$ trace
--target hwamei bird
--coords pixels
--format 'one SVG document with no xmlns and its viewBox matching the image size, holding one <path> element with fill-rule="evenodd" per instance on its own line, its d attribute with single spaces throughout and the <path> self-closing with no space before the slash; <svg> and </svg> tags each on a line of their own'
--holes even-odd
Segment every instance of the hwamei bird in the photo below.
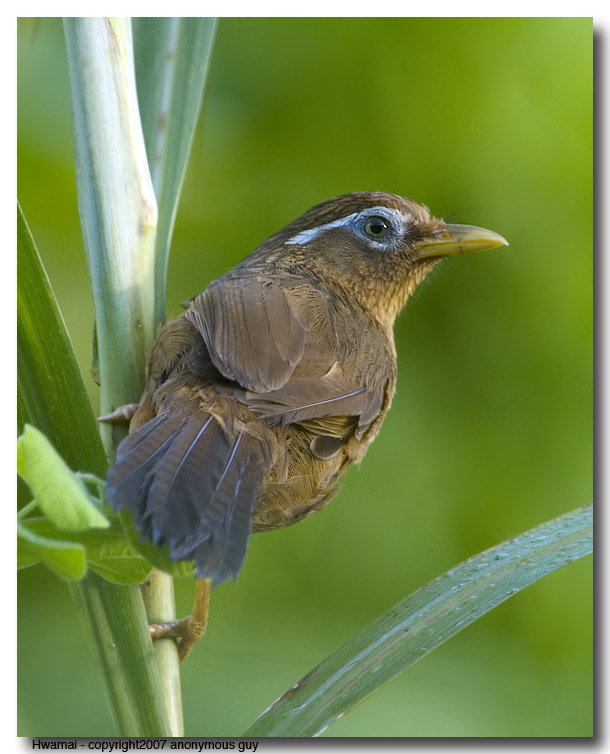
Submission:
<svg viewBox="0 0 610 754">
<path fill-rule="evenodd" d="M 395 392 L 397 367 L 393 328 L 396 317 L 419 284 L 443 258 L 508 244 L 501 235 L 476 226 L 449 224 L 432 216 L 427 208 L 405 197 L 381 192 L 357 192 L 337 197 L 319 204 L 266 240 L 239 264 L 185 304 L 186 311 L 160 329 L 148 358 L 145 390 L 130 425 L 130 435 L 119 445 L 116 462 L 109 470 L 106 495 L 114 510 L 126 509 L 133 515 L 135 528 L 156 547 L 166 547 L 172 561 L 195 561 L 197 577 L 220 583 L 240 571 L 251 532 L 271 530 L 293 524 L 317 512 L 330 501 L 349 465 L 360 462 L 381 426 Z"/>
</svg>

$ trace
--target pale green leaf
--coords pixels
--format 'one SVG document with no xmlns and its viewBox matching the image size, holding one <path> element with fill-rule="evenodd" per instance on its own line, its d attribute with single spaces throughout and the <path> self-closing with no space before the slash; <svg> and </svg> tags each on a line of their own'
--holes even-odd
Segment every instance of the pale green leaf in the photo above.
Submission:
<svg viewBox="0 0 610 754">
<path fill-rule="evenodd" d="M 26 567 L 40 561 L 64 580 L 78 580 L 83 578 L 87 570 L 85 549 L 81 544 L 65 541 L 45 538 L 31 531 L 25 523 L 17 522 L 18 542 L 18 567 Z"/>
<path fill-rule="evenodd" d="M 152 568 L 151 564 L 142 558 L 128 540 L 119 521 L 113 516 L 107 529 L 92 529 L 77 533 L 60 532 L 45 518 L 29 518 L 26 522 L 29 529 L 37 535 L 49 539 L 61 539 L 81 544 L 85 547 L 88 567 L 114 584 L 138 584 L 145 580 Z"/>
<path fill-rule="evenodd" d="M 18 536 L 17 549 L 17 569 L 23 569 L 40 563 L 40 558 L 35 554 L 34 550 L 30 547 L 23 548 L 21 541 Z"/>
<path fill-rule="evenodd" d="M 43 433 L 34 427 L 26 424 L 23 435 L 17 440 L 17 454 L 18 472 L 27 483 L 40 508 L 57 528 L 68 531 L 77 531 L 90 528 L 105 528 L 110 523 L 91 501 L 84 485 L 77 475 L 72 472 Z"/>
<path fill-rule="evenodd" d="M 92 557 L 87 560 L 88 566 L 106 580 L 112 583 L 120 585 L 140 584 L 145 580 L 152 570 L 151 564 L 139 557 L 124 543 L 123 554 L 114 549 L 112 554 L 101 556 L 98 561 Z"/>
</svg>

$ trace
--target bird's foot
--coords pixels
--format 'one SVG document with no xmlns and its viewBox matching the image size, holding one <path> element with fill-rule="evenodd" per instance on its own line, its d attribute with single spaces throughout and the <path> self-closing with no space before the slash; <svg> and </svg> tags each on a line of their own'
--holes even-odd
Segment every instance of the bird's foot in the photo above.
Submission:
<svg viewBox="0 0 610 754">
<path fill-rule="evenodd" d="M 107 423 L 117 424 L 120 423 L 129 423 L 138 409 L 139 405 L 138 403 L 131 403 L 127 404 L 124 404 L 118 407 L 113 411 L 106 415 L 98 417 L 97 421 Z"/>
<path fill-rule="evenodd" d="M 192 616 L 188 616 L 180 620 L 159 624 L 153 624 L 149 625 L 150 634 L 152 639 L 173 638 L 178 639 L 178 649 L 179 661 L 181 662 L 188 656 L 197 640 L 205 633 L 206 628 L 206 624 L 202 624 L 192 620 Z"/>
<path fill-rule="evenodd" d="M 211 579 L 197 579 L 196 594 L 192 614 L 182 619 L 158 624 L 149 625 L 151 639 L 174 638 L 178 639 L 178 647 L 179 661 L 181 662 L 188 656 L 197 640 L 203 636 L 207 628 Z"/>
</svg>

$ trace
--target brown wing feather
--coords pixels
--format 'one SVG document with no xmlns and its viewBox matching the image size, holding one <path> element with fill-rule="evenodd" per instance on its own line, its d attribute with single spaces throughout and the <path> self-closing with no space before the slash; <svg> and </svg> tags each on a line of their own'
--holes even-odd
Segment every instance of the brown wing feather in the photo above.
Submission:
<svg viewBox="0 0 610 754">
<path fill-rule="evenodd" d="M 357 417 L 356 435 L 361 437 L 378 415 L 382 405 L 385 385 L 369 384 L 365 374 L 358 370 L 351 370 L 348 377 L 342 365 L 360 347 L 355 333 L 351 343 L 337 337 L 335 326 L 337 315 L 334 302 L 329 295 L 300 280 L 282 288 L 269 278 L 254 276 L 221 279 L 193 300 L 185 316 L 201 333 L 211 360 L 223 375 L 238 384 L 231 391 L 236 399 L 250 407 L 253 413 L 271 425 L 301 423 L 314 419 L 343 416 Z M 198 375 L 204 372 L 193 363 L 191 367 Z M 354 431 L 354 422 L 349 423 L 349 432 Z M 320 425 L 320 436 L 325 433 Z"/>
<path fill-rule="evenodd" d="M 215 366 L 227 377 L 250 390 L 261 392 L 276 390 L 287 382 L 303 354 L 306 337 L 306 330 L 293 315 L 282 289 L 270 280 L 260 277 L 223 279 L 211 286 L 193 300 L 185 316 L 201 333 Z"/>
</svg>

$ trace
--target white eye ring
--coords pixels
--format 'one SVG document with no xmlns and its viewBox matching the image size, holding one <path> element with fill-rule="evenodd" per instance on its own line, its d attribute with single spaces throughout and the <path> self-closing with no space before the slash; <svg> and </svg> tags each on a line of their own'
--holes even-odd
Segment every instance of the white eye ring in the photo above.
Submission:
<svg viewBox="0 0 610 754">
<path fill-rule="evenodd" d="M 389 250 L 395 248 L 401 243 L 405 218 L 402 213 L 393 208 L 380 206 L 370 208 L 359 213 L 357 220 L 352 227 L 357 234 L 366 241 L 371 248 L 382 251 Z"/>
</svg>

